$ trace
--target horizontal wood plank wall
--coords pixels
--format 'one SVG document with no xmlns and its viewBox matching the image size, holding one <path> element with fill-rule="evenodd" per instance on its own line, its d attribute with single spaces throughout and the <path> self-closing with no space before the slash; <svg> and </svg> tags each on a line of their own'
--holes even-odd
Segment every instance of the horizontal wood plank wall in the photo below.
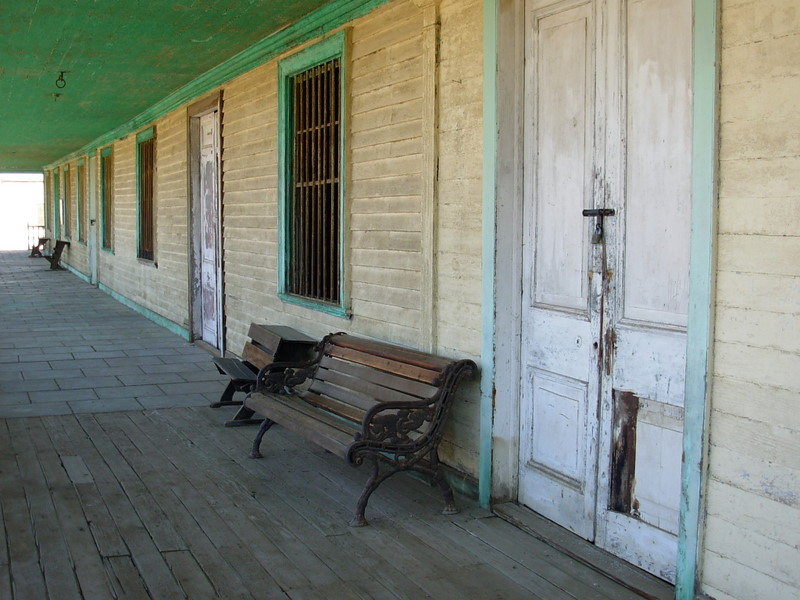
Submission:
<svg viewBox="0 0 800 600">
<path fill-rule="evenodd" d="M 712 401 L 707 512 L 701 589 L 718 600 L 749 598 L 787 599 L 800 597 L 800 572 L 797 568 L 797 543 L 800 538 L 800 416 L 797 406 L 800 388 L 798 369 L 800 318 L 797 299 L 800 286 L 800 147 L 792 134 L 800 128 L 800 117 L 795 106 L 800 85 L 800 15 L 795 0 L 771 0 L 763 2 L 722 1 L 719 239 L 716 336 Z"/>
<path fill-rule="evenodd" d="M 350 248 L 353 324 L 367 335 L 410 345 L 420 344 L 421 305 L 422 169 L 422 13 L 411 1 L 390 3 L 361 20 L 353 28 L 350 96 L 351 100 L 350 122 L 351 180 L 345 189 L 350 209 Z"/>
<path fill-rule="evenodd" d="M 282 322 L 318 337 L 333 331 L 344 330 L 418 348 L 426 333 L 421 330 L 423 303 L 422 290 L 423 56 L 423 12 L 412 0 L 400 0 L 388 3 L 350 24 L 350 43 L 346 85 L 348 91 L 346 209 L 349 225 L 346 273 L 352 316 L 351 321 L 278 301 L 276 296 L 277 268 L 277 60 L 257 68 L 225 85 L 223 117 L 223 165 L 225 296 L 228 348 L 242 348 L 250 321 Z M 481 39 L 481 4 L 477 0 L 461 1 L 442 2 L 440 99 L 441 123 L 440 189 L 437 237 L 438 255 L 438 352 L 451 356 L 480 356 L 481 157 Z M 478 385 L 474 383 L 461 393 L 443 449 L 446 462 L 477 476 Z"/>
<path fill-rule="evenodd" d="M 277 122 L 277 69 L 274 61 L 237 78 L 225 86 L 223 113 L 222 183 L 223 197 L 223 247 L 225 266 L 225 309 L 227 329 L 227 348 L 241 349 L 247 336 L 249 325 L 252 321 L 292 324 L 307 332 L 308 328 L 296 321 L 290 323 L 280 315 L 281 305 L 276 296 L 277 216 L 277 160 L 276 156 Z"/>
<path fill-rule="evenodd" d="M 113 144 L 114 176 L 114 254 L 98 251 L 98 281 L 138 305 L 184 328 L 188 328 L 188 262 L 186 123 L 185 110 L 177 110 L 155 123 L 156 137 L 155 209 L 156 213 L 155 254 L 153 262 L 139 260 L 136 255 L 136 213 L 135 134 Z"/>
<path fill-rule="evenodd" d="M 437 304 L 439 352 L 446 355 L 467 355 L 476 359 L 480 356 L 481 324 L 482 189 L 483 77 L 482 3 L 477 1 L 446 0 L 441 3 L 439 174 L 438 267 Z M 455 404 L 441 452 L 446 462 L 468 473 L 478 474 L 479 384 L 477 380 L 465 387 L 461 402 Z"/>
</svg>

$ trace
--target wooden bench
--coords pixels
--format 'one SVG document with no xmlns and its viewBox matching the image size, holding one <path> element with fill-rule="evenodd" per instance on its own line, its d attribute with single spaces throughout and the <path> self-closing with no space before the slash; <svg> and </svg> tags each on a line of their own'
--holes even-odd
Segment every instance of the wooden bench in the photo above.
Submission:
<svg viewBox="0 0 800 600">
<path fill-rule="evenodd" d="M 50 270 L 63 270 L 63 267 L 60 266 L 60 261 L 64 248 L 70 245 L 70 241 L 61 240 L 57 240 L 56 245 L 51 256 L 44 256 L 50 263 Z"/>
<path fill-rule="evenodd" d="M 438 447 L 457 384 L 464 377 L 474 376 L 478 369 L 471 360 L 452 360 L 388 344 L 340 333 L 329 335 L 321 341 L 315 359 L 304 364 L 277 364 L 266 367 L 259 372 L 256 389 L 245 398 L 245 406 L 265 418 L 253 443 L 250 458 L 261 458 L 260 445 L 265 432 L 276 422 L 356 466 L 368 461 L 373 469 L 358 501 L 352 526 L 367 525 L 364 514 L 370 494 L 386 479 L 397 472 L 412 469 L 430 476 L 441 489 L 445 503 L 444 515 L 457 512 L 452 491 L 439 464 Z"/>
<path fill-rule="evenodd" d="M 298 361 L 308 360 L 313 354 L 313 348 L 317 341 L 289 327 L 251 323 L 248 334 L 250 339 L 244 344 L 241 359 L 234 357 L 214 357 L 213 362 L 220 373 L 230 377 L 230 381 L 218 401 L 211 404 L 212 408 L 234 405 L 243 405 L 241 400 L 233 400 L 236 392 L 249 392 L 254 388 L 259 370 L 275 362 Z M 225 426 L 236 426 L 262 421 L 252 419 L 253 412 L 244 406 Z"/>
<path fill-rule="evenodd" d="M 44 256 L 42 252 L 46 243 L 49 241 L 49 237 L 39 237 L 37 242 L 31 246 L 31 250 L 30 257 L 42 257 Z"/>
</svg>

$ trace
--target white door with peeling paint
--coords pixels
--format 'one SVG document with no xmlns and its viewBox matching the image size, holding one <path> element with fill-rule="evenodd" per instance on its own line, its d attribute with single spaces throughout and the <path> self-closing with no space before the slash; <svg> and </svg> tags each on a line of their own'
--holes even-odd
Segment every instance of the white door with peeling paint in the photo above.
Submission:
<svg viewBox="0 0 800 600">
<path fill-rule="evenodd" d="M 691 0 L 614 0 L 576 1 L 528 0 L 526 6 L 523 292 L 519 486 L 519 502 L 619 556 L 669 580 L 674 580 L 679 498 L 688 281 L 691 67 Z M 613 209 L 602 221 L 582 211 Z"/>
<path fill-rule="evenodd" d="M 200 207 L 200 242 L 199 247 L 200 275 L 199 296 L 196 300 L 200 306 L 202 340 L 216 348 L 222 349 L 222 310 L 221 285 L 219 166 L 219 129 L 218 111 L 214 111 L 200 117 L 199 187 Z"/>
</svg>

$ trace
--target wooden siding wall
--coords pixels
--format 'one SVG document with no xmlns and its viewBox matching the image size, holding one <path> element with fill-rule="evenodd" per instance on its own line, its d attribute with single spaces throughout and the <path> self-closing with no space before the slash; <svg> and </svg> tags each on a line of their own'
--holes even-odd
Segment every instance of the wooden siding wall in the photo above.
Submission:
<svg viewBox="0 0 800 600">
<path fill-rule="evenodd" d="M 224 86 L 223 161 L 225 299 L 228 347 L 236 353 L 244 342 L 250 321 L 257 320 L 288 324 L 317 337 L 341 329 L 415 347 L 425 347 L 431 333 L 422 329 L 423 298 L 423 143 L 424 75 L 423 12 L 414 1 L 402 0 L 389 3 L 351 24 L 349 56 L 345 63 L 348 95 L 345 200 L 347 221 L 345 277 L 353 317 L 347 320 L 279 301 L 276 296 L 277 268 L 277 61 L 271 61 Z M 438 345 L 433 349 L 450 356 L 480 356 L 481 156 L 481 55 L 481 2 L 452 0 L 441 3 L 441 59 L 439 73 L 439 213 L 433 220 L 438 249 L 435 260 Z M 477 476 L 478 383 L 460 395 L 442 451 L 446 463 Z"/>
<path fill-rule="evenodd" d="M 155 161 L 156 166 L 155 181 L 155 261 L 138 260 L 136 241 L 136 209 L 135 136 L 129 136 L 113 145 L 114 174 L 114 253 L 98 251 L 98 281 L 141 306 L 185 328 L 189 327 L 188 297 L 187 160 L 187 131 L 185 110 L 177 110 L 155 123 L 156 130 Z M 100 199 L 99 177 L 95 177 L 95 196 Z"/>
<path fill-rule="evenodd" d="M 800 530 L 800 392 L 800 314 L 797 309 L 800 284 L 800 113 L 796 108 L 800 90 L 800 8 L 795 0 L 722 0 L 722 12 L 720 169 L 717 310 L 706 525 L 702 575 L 703 591 L 718 600 L 753 598 L 787 599 L 800 597 L 800 570 L 797 565 Z"/>
</svg>

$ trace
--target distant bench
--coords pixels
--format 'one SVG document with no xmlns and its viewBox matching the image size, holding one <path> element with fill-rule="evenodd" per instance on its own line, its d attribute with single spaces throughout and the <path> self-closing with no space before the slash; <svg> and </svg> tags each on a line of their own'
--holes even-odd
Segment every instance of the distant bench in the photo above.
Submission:
<svg viewBox="0 0 800 600">
<path fill-rule="evenodd" d="M 70 242 L 65 240 L 57 240 L 55 247 L 51 256 L 44 256 L 50 263 L 50 270 L 61 270 L 64 268 L 59 265 L 60 261 L 64 248 L 70 245 Z"/>
<path fill-rule="evenodd" d="M 218 401 L 211 404 L 212 408 L 242 404 L 241 400 L 233 400 L 236 392 L 250 392 L 255 386 L 258 371 L 275 362 L 308 360 L 311 356 L 315 340 L 289 327 L 282 326 L 251 323 L 248 333 L 250 339 L 245 342 L 241 359 L 230 357 L 214 357 L 213 362 L 220 373 L 228 376 L 230 380 Z M 231 426 L 252 423 L 253 412 L 243 406 L 232 419 L 225 424 Z"/>
<path fill-rule="evenodd" d="M 246 397 L 244 406 L 265 418 L 253 443 L 250 457 L 261 458 L 260 445 L 265 432 L 276 422 L 356 466 L 367 460 L 372 464 L 372 472 L 358 501 L 352 526 L 367 525 L 364 513 L 370 495 L 386 479 L 397 472 L 412 469 L 431 476 L 441 489 L 445 503 L 444 515 L 457 513 L 452 491 L 443 474 L 438 457 L 438 447 L 457 384 L 464 377 L 474 376 L 478 369 L 471 360 L 452 360 L 388 344 L 339 333 L 328 336 L 321 341 L 316 359 L 303 364 L 276 363 L 265 368 L 258 374 L 257 388 Z M 380 463 L 388 463 L 388 469 L 380 470 Z"/>
<path fill-rule="evenodd" d="M 37 242 L 31 246 L 31 250 L 30 257 L 44 257 L 42 251 L 49 240 L 49 237 L 39 237 Z"/>
</svg>

